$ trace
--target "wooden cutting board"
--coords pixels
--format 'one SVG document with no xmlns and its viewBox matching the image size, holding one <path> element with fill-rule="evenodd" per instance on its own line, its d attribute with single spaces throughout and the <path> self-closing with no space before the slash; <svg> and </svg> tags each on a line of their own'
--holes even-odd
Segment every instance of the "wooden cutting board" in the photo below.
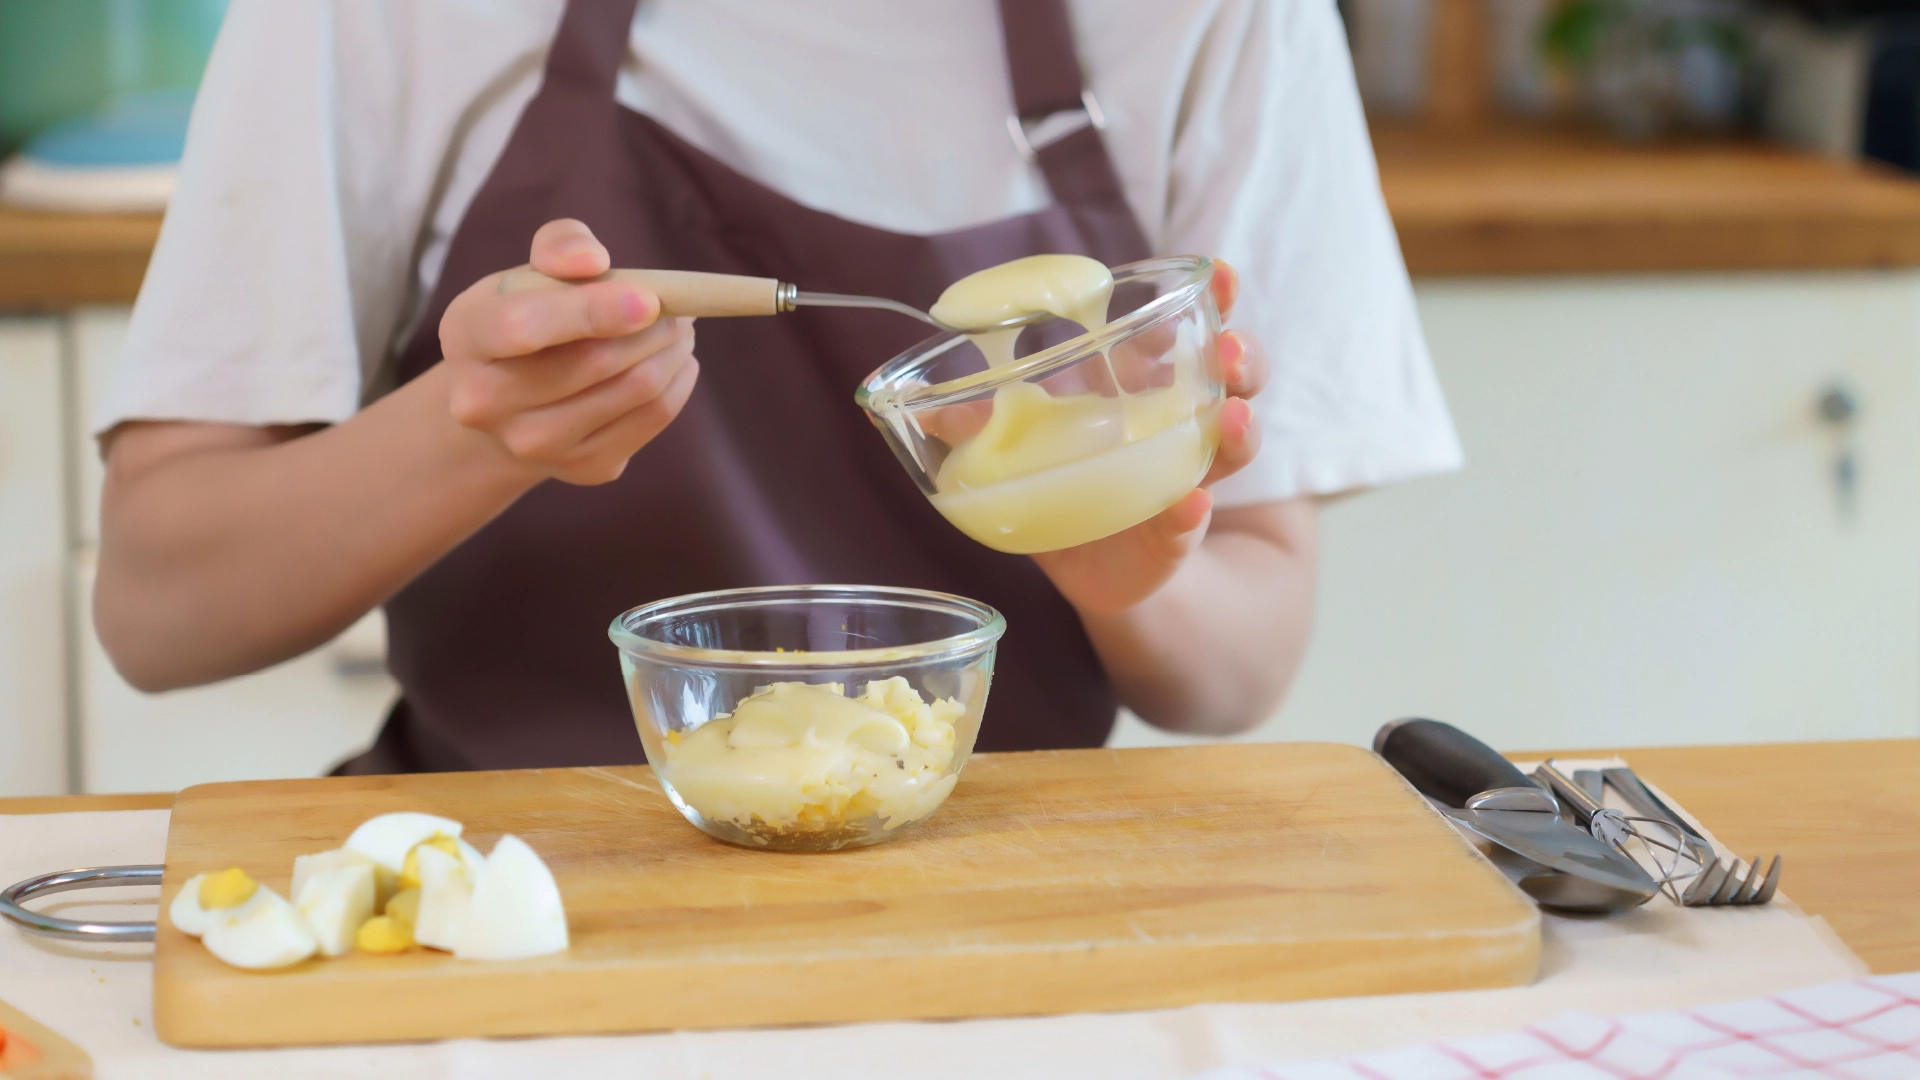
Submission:
<svg viewBox="0 0 1920 1080">
<path fill-rule="evenodd" d="M 284 895 L 295 855 L 337 847 L 366 816 L 412 809 L 457 818 L 484 852 L 502 831 L 520 835 L 550 862 L 567 906 L 573 947 L 563 955 L 513 962 L 459 961 L 438 952 L 317 959 L 271 974 L 230 969 L 163 920 L 155 952 L 154 1019 L 159 1037 L 177 1046 L 279 1045 L 1145 1009 L 1214 1001 L 1273 1000 L 1511 985 L 1530 981 L 1537 967 L 1540 919 L 1535 908 L 1376 757 L 1356 747 L 1322 743 L 976 755 L 947 805 L 918 829 L 881 845 L 820 855 L 748 851 L 710 839 L 679 818 L 646 767 L 522 771 L 215 784 L 182 791 L 173 806 L 161 910 L 190 875 L 239 864 Z"/>
<path fill-rule="evenodd" d="M 78 1046 L 4 1002 L 0 1002 L 0 1080 L 90 1080 L 95 1075 L 90 1056 Z"/>
</svg>

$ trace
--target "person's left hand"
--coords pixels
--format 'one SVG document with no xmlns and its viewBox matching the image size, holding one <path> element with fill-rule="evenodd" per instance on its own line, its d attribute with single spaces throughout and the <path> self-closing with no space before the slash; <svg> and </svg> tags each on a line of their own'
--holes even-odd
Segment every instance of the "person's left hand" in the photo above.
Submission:
<svg viewBox="0 0 1920 1080">
<path fill-rule="evenodd" d="M 1265 386 L 1269 367 L 1257 342 L 1250 336 L 1230 329 L 1219 337 L 1218 351 L 1228 398 L 1219 409 L 1220 442 L 1212 465 L 1201 485 L 1155 517 L 1114 535 L 1087 544 L 1031 556 L 1068 601 L 1083 614 L 1112 615 L 1136 605 L 1158 590 L 1179 568 L 1205 536 L 1213 505 L 1208 486 L 1244 467 L 1258 452 L 1261 437 L 1248 401 Z M 1212 289 L 1223 321 L 1237 300 L 1238 274 L 1226 262 L 1216 261 Z"/>
</svg>

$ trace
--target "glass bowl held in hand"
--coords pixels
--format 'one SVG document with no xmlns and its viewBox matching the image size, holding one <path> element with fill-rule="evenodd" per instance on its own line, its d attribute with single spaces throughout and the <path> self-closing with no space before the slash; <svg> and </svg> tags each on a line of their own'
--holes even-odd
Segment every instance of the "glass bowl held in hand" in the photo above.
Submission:
<svg viewBox="0 0 1920 1080">
<path fill-rule="evenodd" d="M 1036 553 L 1085 544 L 1134 526 L 1173 505 L 1204 479 L 1218 444 L 1218 410 L 1225 397 L 1217 347 L 1221 321 L 1210 288 L 1213 264 L 1203 257 L 1158 258 L 1116 268 L 1108 324 L 1090 333 L 1057 317 L 1022 330 L 1013 362 L 994 367 L 974 339 L 952 332 L 935 335 L 870 374 L 856 396 L 928 499 L 950 522 L 981 544 L 1010 553 Z"/>
<path fill-rule="evenodd" d="M 975 745 L 1005 619 L 992 608 L 958 596 L 903 588 L 856 586 L 801 586 L 729 590 L 673 598 L 629 610 L 611 624 L 642 743 L 666 793 L 688 821 L 716 838 L 744 846 L 781 851 L 825 851 L 880 842 L 931 816 L 949 794 Z"/>
</svg>

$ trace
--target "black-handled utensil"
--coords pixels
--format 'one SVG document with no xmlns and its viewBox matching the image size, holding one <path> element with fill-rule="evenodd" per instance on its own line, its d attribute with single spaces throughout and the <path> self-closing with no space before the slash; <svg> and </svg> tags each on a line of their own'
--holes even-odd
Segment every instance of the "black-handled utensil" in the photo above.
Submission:
<svg viewBox="0 0 1920 1080">
<path fill-rule="evenodd" d="M 1453 807 L 1464 809 L 1475 796 L 1492 791 L 1520 789 L 1535 791 L 1540 790 L 1516 767 L 1481 741 L 1449 724 L 1425 718 L 1406 718 L 1384 724 L 1376 734 L 1372 748 L 1424 795 Z M 1556 807 L 1547 799 L 1542 808 L 1552 811 Z"/>
<path fill-rule="evenodd" d="M 1531 864 L 1516 883 L 1543 906 L 1583 913 L 1615 912 L 1643 904 L 1660 890 L 1653 878 L 1630 858 L 1560 817 L 1557 802 L 1493 749 L 1453 726 L 1422 717 L 1389 722 L 1375 735 L 1374 750 L 1454 820 Z"/>
</svg>

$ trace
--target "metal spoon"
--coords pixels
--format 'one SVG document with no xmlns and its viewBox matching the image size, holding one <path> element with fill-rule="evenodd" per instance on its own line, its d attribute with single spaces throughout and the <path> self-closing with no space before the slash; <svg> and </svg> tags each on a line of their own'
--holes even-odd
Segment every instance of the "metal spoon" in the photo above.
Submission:
<svg viewBox="0 0 1920 1080">
<path fill-rule="evenodd" d="M 524 266 L 507 272 L 500 280 L 499 292 L 505 293 L 530 290 L 564 288 L 593 281 L 616 280 L 640 283 L 660 298 L 662 316 L 718 317 L 776 315 L 804 306 L 880 309 L 906 315 L 939 329 L 971 334 L 1025 326 L 1050 317 L 1046 312 L 1029 313 L 989 325 L 969 327 L 952 327 L 909 305 L 885 298 L 844 294 L 808 292 L 776 279 L 689 271 L 638 269 L 614 269 L 596 278 L 573 281 L 557 279 Z"/>
</svg>

